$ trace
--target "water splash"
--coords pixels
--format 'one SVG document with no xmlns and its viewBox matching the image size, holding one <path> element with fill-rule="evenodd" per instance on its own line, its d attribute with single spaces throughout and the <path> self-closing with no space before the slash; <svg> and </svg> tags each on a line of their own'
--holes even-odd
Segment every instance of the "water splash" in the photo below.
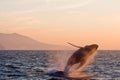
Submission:
<svg viewBox="0 0 120 80">
<path fill-rule="evenodd" d="M 55 53 L 53 52 L 48 53 L 50 54 L 49 57 L 49 62 L 50 64 L 48 70 L 50 71 L 56 69 L 54 70 L 58 70 L 63 71 L 69 57 L 72 55 L 73 51 L 60 51 L 62 52 L 59 51 Z"/>
</svg>

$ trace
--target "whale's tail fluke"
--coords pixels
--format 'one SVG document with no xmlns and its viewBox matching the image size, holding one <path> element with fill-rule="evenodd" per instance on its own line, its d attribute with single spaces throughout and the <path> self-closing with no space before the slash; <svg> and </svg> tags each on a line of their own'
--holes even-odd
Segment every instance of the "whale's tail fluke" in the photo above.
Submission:
<svg viewBox="0 0 120 80">
<path fill-rule="evenodd" d="M 78 46 L 69 42 L 66 42 L 69 44 L 73 46 L 79 48 L 83 48 L 80 46 Z"/>
</svg>

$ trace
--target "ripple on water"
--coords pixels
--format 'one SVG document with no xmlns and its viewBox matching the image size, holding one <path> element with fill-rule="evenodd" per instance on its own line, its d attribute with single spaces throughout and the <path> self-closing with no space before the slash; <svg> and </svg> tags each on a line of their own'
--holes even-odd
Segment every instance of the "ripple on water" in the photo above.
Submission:
<svg viewBox="0 0 120 80">
<path fill-rule="evenodd" d="M 33 80 L 53 80 L 57 78 L 50 77 L 45 75 L 37 74 L 28 74 L 34 72 L 44 73 L 52 69 L 61 69 L 65 64 L 67 59 L 71 54 L 74 51 L 0 51 L 0 80 L 9 80 L 11 79 L 16 80 L 21 80 L 23 79 L 28 80 L 32 79 Z M 109 79 L 120 79 L 120 51 L 98 51 L 98 55 L 95 57 L 94 62 L 89 65 L 85 70 L 84 72 L 88 73 L 89 74 L 94 75 L 93 79 L 100 79 L 104 80 Z"/>
</svg>

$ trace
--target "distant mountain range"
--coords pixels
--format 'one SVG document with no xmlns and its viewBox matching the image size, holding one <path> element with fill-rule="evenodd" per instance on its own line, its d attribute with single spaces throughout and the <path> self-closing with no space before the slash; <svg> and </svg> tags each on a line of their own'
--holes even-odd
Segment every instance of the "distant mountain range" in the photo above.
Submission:
<svg viewBox="0 0 120 80">
<path fill-rule="evenodd" d="M 62 46 L 50 44 L 43 43 L 35 40 L 29 37 L 15 33 L 9 34 L 0 33 L 0 50 L 66 50 L 67 49 L 68 50 L 72 48 L 66 46 Z"/>
</svg>

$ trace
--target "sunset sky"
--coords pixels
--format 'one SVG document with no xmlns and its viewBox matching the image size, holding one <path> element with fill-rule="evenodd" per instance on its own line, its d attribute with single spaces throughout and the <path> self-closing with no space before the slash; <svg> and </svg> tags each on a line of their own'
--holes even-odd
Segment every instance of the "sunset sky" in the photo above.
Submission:
<svg viewBox="0 0 120 80">
<path fill-rule="evenodd" d="M 17 33 L 31 37 L 36 40 L 47 43 L 63 45 L 67 45 L 66 42 L 71 42 L 75 44 L 82 45 L 82 46 L 88 44 L 96 43 L 100 45 L 100 49 L 120 49 L 120 0 L 0 0 L 0 32 L 3 33 Z"/>
</svg>

